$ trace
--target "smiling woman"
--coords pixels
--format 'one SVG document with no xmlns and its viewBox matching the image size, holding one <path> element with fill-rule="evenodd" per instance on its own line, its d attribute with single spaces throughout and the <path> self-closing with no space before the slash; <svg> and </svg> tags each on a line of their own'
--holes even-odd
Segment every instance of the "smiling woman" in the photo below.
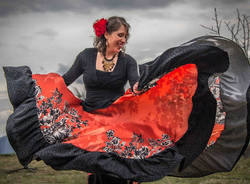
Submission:
<svg viewBox="0 0 250 184">
<path fill-rule="evenodd" d="M 64 82 L 69 85 L 82 74 L 86 90 L 86 99 L 81 102 L 84 110 L 90 112 L 98 109 L 107 107 L 118 98 L 124 94 L 124 87 L 127 81 L 129 81 L 132 91 L 136 92 L 138 84 L 136 83 L 139 77 L 138 74 L 136 61 L 132 57 L 125 53 L 125 45 L 129 36 L 129 30 L 130 26 L 123 17 L 112 16 L 107 20 L 103 18 L 95 22 L 93 26 L 96 35 L 93 48 L 86 49 L 79 54 L 75 62 L 66 74 L 63 75 Z M 104 175 L 102 174 L 97 176 L 108 183 L 112 182 L 113 177 Z M 92 183 L 93 177 L 97 177 L 96 175 L 89 175 L 89 183 Z"/>
<path fill-rule="evenodd" d="M 106 107 L 116 100 L 116 99 L 124 94 L 124 87 L 127 81 L 129 81 L 132 91 L 136 93 L 137 83 L 138 79 L 139 79 L 136 61 L 129 55 L 125 53 L 125 44 L 129 36 L 129 24 L 121 17 L 110 17 L 108 20 L 102 19 L 95 22 L 93 26 L 96 34 L 96 37 L 94 43 L 94 48 L 90 48 L 86 49 L 79 54 L 72 66 L 63 76 L 66 85 L 70 85 L 74 81 L 81 75 L 83 74 L 83 79 L 86 90 L 86 99 L 82 103 L 83 109 L 89 112 L 97 109 Z"/>
<path fill-rule="evenodd" d="M 168 175 L 184 177 L 198 177 L 218 172 L 231 170 L 244 152 L 249 140 L 250 131 L 249 120 L 249 99 L 250 71 L 248 60 L 240 48 L 233 42 L 221 37 L 206 36 L 195 39 L 178 47 L 168 49 L 152 61 L 139 66 L 140 78 L 138 75 L 136 61 L 126 53 L 124 47 L 129 36 L 129 26 L 123 17 L 111 17 L 107 19 L 98 20 L 93 24 L 96 36 L 93 48 L 88 48 L 79 53 L 71 68 L 63 76 L 53 73 L 43 75 L 39 74 L 32 74 L 28 66 L 4 68 L 8 86 L 9 98 L 15 110 L 8 120 L 7 133 L 11 144 L 15 150 L 21 164 L 26 167 L 33 159 L 42 160 L 56 170 L 80 170 L 93 173 L 89 178 L 89 182 L 118 183 L 153 181 Z M 83 101 L 77 98 L 66 87 L 82 74 L 87 93 Z M 125 92 L 123 87 L 128 80 L 131 88 Z"/>
</svg>

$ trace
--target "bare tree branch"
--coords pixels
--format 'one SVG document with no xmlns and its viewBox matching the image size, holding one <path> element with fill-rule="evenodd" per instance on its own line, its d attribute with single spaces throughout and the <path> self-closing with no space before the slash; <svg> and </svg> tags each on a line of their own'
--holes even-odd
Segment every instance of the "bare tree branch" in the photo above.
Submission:
<svg viewBox="0 0 250 184">
<path fill-rule="evenodd" d="M 234 33 L 235 24 L 231 25 L 231 22 L 230 21 L 226 22 L 227 21 L 224 22 L 228 30 L 231 34 L 231 40 L 233 40 L 238 43 L 238 40 L 236 36 L 237 35 L 237 31 L 235 32 Z"/>
<path fill-rule="evenodd" d="M 210 30 L 210 33 L 215 34 L 217 34 L 217 31 L 212 27 L 214 26 L 210 27 L 203 25 L 199 25 L 206 29 Z"/>
<path fill-rule="evenodd" d="M 224 25 L 225 25 L 227 30 L 230 34 L 231 40 L 237 43 L 244 51 L 247 57 L 249 56 L 248 51 L 249 51 L 250 37 L 249 17 L 250 16 L 244 15 L 246 14 L 241 15 L 239 9 L 236 9 L 236 19 L 232 22 L 236 22 L 234 23 L 233 23 L 230 21 L 224 21 Z M 200 25 L 204 28 L 210 31 L 212 34 L 221 35 L 221 32 L 222 20 L 220 20 L 216 8 L 214 8 L 214 16 L 212 19 L 215 23 L 215 27 L 211 26 L 211 27 L 204 25 Z"/>
<path fill-rule="evenodd" d="M 235 10 L 237 11 L 237 16 L 238 20 L 237 23 L 237 27 L 236 31 L 235 36 L 237 36 L 240 30 L 240 22 L 241 18 L 240 20 L 240 14 L 239 9 Z"/>
<path fill-rule="evenodd" d="M 214 8 L 215 18 L 216 26 L 217 30 L 217 34 L 220 35 L 221 21 L 222 20 L 219 21 L 217 12 L 216 8 Z"/>
<path fill-rule="evenodd" d="M 248 52 L 249 48 L 250 34 L 249 20 L 249 16 L 244 15 L 243 18 L 245 21 L 246 35 L 246 43 L 245 41 L 246 52 Z"/>
<path fill-rule="evenodd" d="M 240 22 L 243 29 L 243 33 L 242 46 L 245 51 L 246 51 L 246 26 L 245 28 L 246 24 L 245 26 L 246 22 L 244 17 L 245 17 L 243 14 L 243 18 L 241 20 L 241 22 Z"/>
<path fill-rule="evenodd" d="M 218 35 L 220 35 L 220 31 L 222 20 L 219 20 L 216 8 L 214 8 L 214 18 L 211 19 L 215 22 L 216 27 L 215 25 L 215 29 L 213 26 L 209 27 L 204 25 L 201 25 L 202 27 L 210 31 L 210 33 Z"/>
</svg>

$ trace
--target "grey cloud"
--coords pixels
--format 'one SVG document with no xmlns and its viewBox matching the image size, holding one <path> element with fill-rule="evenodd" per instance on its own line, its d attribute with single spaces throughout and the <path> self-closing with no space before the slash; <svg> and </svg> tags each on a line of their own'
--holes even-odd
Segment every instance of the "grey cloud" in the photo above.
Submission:
<svg viewBox="0 0 250 184">
<path fill-rule="evenodd" d="M 52 38 L 56 37 L 59 33 L 53 30 L 53 29 L 48 28 L 43 30 L 42 30 L 38 32 L 37 33 L 37 34 L 42 35 L 47 37 Z"/>
<path fill-rule="evenodd" d="M 34 38 L 31 36 L 24 35 L 20 36 L 20 38 L 26 41 L 27 40 L 32 40 Z"/>
<path fill-rule="evenodd" d="M 56 11 L 67 10 L 74 9 L 74 6 L 77 4 L 77 1 L 76 0 L 72 1 L 60 0 L 32 0 L 34 1 L 26 0 L 21 1 L 19 0 L 13 0 L 9 1 L 1 1 L 0 4 L 0 14 L 1 16 L 5 16 L 9 15 L 26 13 L 33 12 L 37 12 Z M 72 3 L 75 2 L 76 2 L 76 3 Z"/>
<path fill-rule="evenodd" d="M 6 46 L 8 45 L 2 42 L 0 42 L 0 48 Z"/>
<path fill-rule="evenodd" d="M 26 47 L 28 46 L 21 43 L 19 43 L 19 45 L 18 43 L 16 47 L 23 50 L 23 51 L 28 52 L 33 52 L 31 51 L 33 50 L 28 47 Z"/>
<path fill-rule="evenodd" d="M 147 62 L 151 61 L 155 59 L 156 55 L 159 51 L 159 48 L 155 49 L 155 47 L 151 45 L 152 47 L 147 50 L 138 50 L 140 49 L 136 50 L 136 49 L 130 51 L 129 54 L 131 54 L 136 60 L 138 65 Z"/>
<path fill-rule="evenodd" d="M 249 4 L 249 0 L 236 0 L 238 1 L 234 0 L 208 0 L 204 1 L 196 0 L 188 1 L 190 0 L 184 0 L 187 2 L 185 3 L 194 4 L 202 8 L 206 7 L 221 8 L 223 9 L 227 7 L 227 8 L 229 7 L 233 8 L 237 8 L 241 7 L 244 8 L 244 7 L 249 9 L 249 5 L 247 8 L 246 4 Z M 244 6 L 241 6 L 242 5 Z"/>
<path fill-rule="evenodd" d="M 42 66 L 39 67 L 39 68 L 41 72 L 45 71 L 44 67 Z"/>
<path fill-rule="evenodd" d="M 140 9 L 157 8 L 157 7 L 161 8 L 169 5 L 177 1 L 172 0 L 153 0 L 155 1 L 149 0 L 136 0 L 126 1 L 108 0 L 102 0 L 104 1 L 96 0 L 92 0 L 94 1 L 90 1 L 92 6 L 95 7 L 95 5 L 98 5 L 104 8 L 109 9 L 117 8 L 118 9 L 125 9 L 129 8 L 129 10 L 134 9 Z"/>
<path fill-rule="evenodd" d="M 208 4 L 213 5 L 211 4 L 217 5 L 221 5 L 225 6 L 230 5 L 235 5 L 237 6 L 238 4 L 245 3 L 249 2 L 249 0 L 236 0 L 238 1 L 232 0 L 212 0 L 208 1 L 204 1 L 201 3 Z M 199 2 L 201 2 L 200 0 Z"/>
<path fill-rule="evenodd" d="M 19 14 L 33 12 L 48 12 L 67 11 L 71 11 L 81 13 L 87 13 L 91 9 L 107 9 L 105 10 L 114 9 L 119 9 L 126 10 L 137 9 L 160 8 L 167 6 L 177 1 L 171 0 L 142 0 L 121 1 L 113 0 L 70 0 L 72 1 L 64 0 L 32 0 L 34 1 L 26 0 L 21 1 L 19 0 L 12 0 L 10 1 L 0 2 L 0 16 L 6 16 L 15 14 Z M 181 2 L 183 1 L 178 1 Z"/>
</svg>

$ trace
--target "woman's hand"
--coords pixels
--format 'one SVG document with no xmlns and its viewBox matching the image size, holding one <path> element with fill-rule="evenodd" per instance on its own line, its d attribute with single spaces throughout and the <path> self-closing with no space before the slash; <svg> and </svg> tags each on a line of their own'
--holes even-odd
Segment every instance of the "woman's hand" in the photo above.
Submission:
<svg viewBox="0 0 250 184">
<path fill-rule="evenodd" d="M 133 93 L 136 95 L 138 95 L 142 93 L 142 89 L 141 91 L 138 91 L 138 84 L 140 83 L 136 82 L 133 87 Z"/>
</svg>

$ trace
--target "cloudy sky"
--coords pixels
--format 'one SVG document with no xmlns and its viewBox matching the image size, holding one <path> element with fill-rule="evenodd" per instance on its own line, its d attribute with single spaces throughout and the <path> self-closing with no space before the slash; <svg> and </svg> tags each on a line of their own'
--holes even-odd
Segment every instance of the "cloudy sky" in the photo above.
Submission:
<svg viewBox="0 0 250 184">
<path fill-rule="evenodd" d="M 227 20 L 234 18 L 237 7 L 241 13 L 250 14 L 250 0 L 155 0 L 21 0 L 0 0 L 0 6 L 0 94 L 0 122 L 5 121 L 9 113 L 9 106 L 7 98 L 6 87 L 2 67 L 9 65 L 13 66 L 28 65 L 34 73 L 41 73 L 56 72 L 63 73 L 73 62 L 76 55 L 85 48 L 92 47 L 94 33 L 93 32 L 92 25 L 95 20 L 103 17 L 107 18 L 110 16 L 116 15 L 125 17 L 131 25 L 131 35 L 126 51 L 140 63 L 151 60 L 168 48 L 176 46 L 193 38 L 209 33 L 209 32 L 200 26 L 201 24 L 210 26 L 213 25 L 213 8 L 217 8 L 220 18 Z"/>
</svg>

